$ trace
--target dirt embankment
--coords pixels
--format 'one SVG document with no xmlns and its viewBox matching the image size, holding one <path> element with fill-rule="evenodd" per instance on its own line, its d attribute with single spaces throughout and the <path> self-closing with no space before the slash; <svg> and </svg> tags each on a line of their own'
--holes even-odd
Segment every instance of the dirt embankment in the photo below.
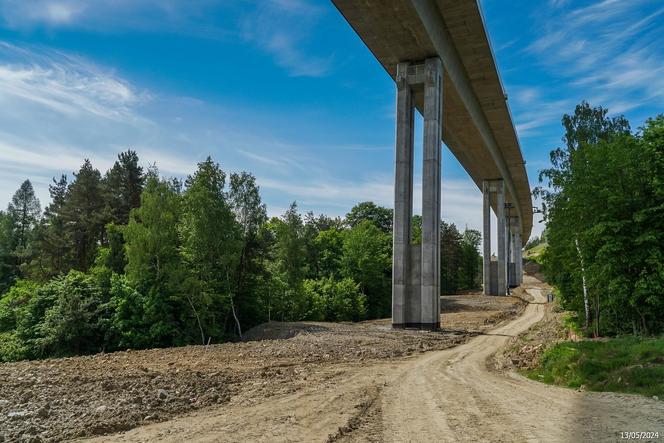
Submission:
<svg viewBox="0 0 664 443">
<path fill-rule="evenodd" d="M 391 331 L 388 319 L 357 324 L 304 323 L 271 323 L 249 332 L 247 342 L 142 351 L 132 351 L 73 358 L 0 364 L 0 441 L 58 441 L 80 437 L 110 434 L 234 401 L 240 404 L 297 392 L 307 386 L 332 384 L 348 374 L 347 368 L 369 367 L 379 362 L 403 360 L 426 351 L 446 349 L 463 343 L 501 321 L 513 317 L 522 310 L 524 303 L 516 297 L 443 296 L 442 332 Z"/>
</svg>

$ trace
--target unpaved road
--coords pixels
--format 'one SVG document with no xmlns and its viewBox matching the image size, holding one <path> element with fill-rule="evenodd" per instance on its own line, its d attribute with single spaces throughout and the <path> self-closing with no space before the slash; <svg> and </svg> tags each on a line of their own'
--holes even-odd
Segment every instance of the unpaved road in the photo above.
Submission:
<svg viewBox="0 0 664 443">
<path fill-rule="evenodd" d="M 243 396 L 221 407 L 206 410 L 165 422 L 137 428 L 128 432 L 100 438 L 96 441 L 128 441 L 137 442 L 160 441 L 392 441 L 396 442 L 439 441 L 490 441 L 503 442 L 540 441 L 545 442 L 620 441 L 620 431 L 657 431 L 664 440 L 664 402 L 628 395 L 588 393 L 549 386 L 528 380 L 513 373 L 496 373 L 488 369 L 486 360 L 512 337 L 539 321 L 544 313 L 542 287 L 539 280 L 526 276 L 525 285 L 535 301 L 528 306 L 520 317 L 458 347 L 423 354 L 408 360 L 339 365 L 322 370 L 314 384 L 266 398 Z"/>
<path fill-rule="evenodd" d="M 525 286 L 536 301 L 528 306 L 521 317 L 457 348 L 425 355 L 404 370 L 398 378 L 384 390 L 382 397 L 382 441 L 474 441 L 540 441 L 544 442 L 565 441 L 611 441 L 620 439 L 619 431 L 659 431 L 664 440 L 664 402 L 634 396 L 578 392 L 537 383 L 512 373 L 505 374 L 489 371 L 486 360 L 512 337 L 527 329 L 543 318 L 545 297 L 538 281 L 526 275 Z"/>
</svg>

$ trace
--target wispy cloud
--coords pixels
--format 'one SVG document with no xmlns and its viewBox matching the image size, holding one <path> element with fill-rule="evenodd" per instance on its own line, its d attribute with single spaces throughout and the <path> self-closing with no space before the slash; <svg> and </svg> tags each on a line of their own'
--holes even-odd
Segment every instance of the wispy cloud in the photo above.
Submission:
<svg viewBox="0 0 664 443">
<path fill-rule="evenodd" d="M 313 28 L 318 21 L 323 11 L 318 5 L 307 0 L 269 0 L 259 4 L 255 10 L 246 15 L 242 25 L 243 35 L 246 40 L 252 42 L 272 56 L 277 64 L 287 70 L 292 77 L 321 77 L 327 75 L 331 70 L 333 59 L 332 55 L 315 55 L 315 50 L 308 44 L 308 40 L 311 36 Z"/>
<path fill-rule="evenodd" d="M 80 59 L 51 51 L 44 52 L 28 61 L 12 61 L 24 55 L 26 51 L 5 42 L 0 42 L 0 58 L 10 61 L 0 66 L 0 98 L 5 101 L 23 100 L 46 107 L 53 111 L 73 116 L 84 114 L 92 114 L 104 118 L 121 120 L 133 118 L 130 108 L 139 102 L 148 99 L 148 95 L 134 89 L 127 83 L 115 77 L 112 73 L 104 72 Z"/>
<path fill-rule="evenodd" d="M 237 0 L 74 0 L 0 0 L 0 18 L 8 28 L 27 30 L 43 27 L 48 29 L 61 28 L 84 29 L 91 32 L 114 33 L 126 30 L 141 32 L 166 32 L 216 40 L 223 39 L 230 41 L 240 38 L 270 55 L 276 64 L 284 69 L 293 77 L 323 77 L 331 71 L 333 59 L 332 54 L 320 54 L 309 41 L 325 9 L 313 0 L 264 0 L 247 9 L 248 2 Z M 239 23 L 233 20 L 218 20 L 219 17 L 241 15 Z"/>
<path fill-rule="evenodd" d="M 616 0 L 601 0 L 588 5 L 571 9 L 565 8 L 559 12 L 545 11 L 538 24 L 544 31 L 525 51 L 539 58 L 542 65 L 555 71 L 555 75 L 568 80 L 569 84 L 588 99 L 595 97 L 603 100 L 600 104 L 609 108 L 613 114 L 647 105 L 664 106 L 664 54 L 660 51 L 664 44 L 664 34 L 656 19 L 664 14 L 664 8 L 660 3 L 643 0 L 626 1 Z"/>
<path fill-rule="evenodd" d="M 55 28 L 76 28 L 93 30 L 97 32 L 116 32 L 129 29 L 141 31 L 168 30 L 189 33 L 211 32 L 214 30 L 206 19 L 206 13 L 215 7 L 233 7 L 238 1 L 222 2 L 210 0 L 187 1 L 183 0 L 15 0 L 0 0 L 0 15 L 6 26 L 16 29 L 29 29 L 38 27 Z"/>
</svg>

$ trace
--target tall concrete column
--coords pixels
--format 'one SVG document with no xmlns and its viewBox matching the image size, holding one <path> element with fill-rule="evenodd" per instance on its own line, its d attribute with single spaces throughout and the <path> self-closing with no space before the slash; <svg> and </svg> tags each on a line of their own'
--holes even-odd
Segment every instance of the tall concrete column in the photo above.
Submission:
<svg viewBox="0 0 664 443">
<path fill-rule="evenodd" d="M 497 295 L 507 295 L 507 260 L 506 235 L 505 190 L 504 180 L 496 180 L 497 214 L 497 253 L 498 257 Z"/>
<path fill-rule="evenodd" d="M 439 306 L 440 290 L 440 219 L 441 197 L 441 149 L 442 127 L 442 89 L 443 73 L 441 60 L 437 57 L 425 60 L 424 95 L 424 114 L 423 160 L 422 209 L 422 249 L 421 272 L 421 327 L 434 329 L 439 327 L 440 321 L 440 310 Z"/>
<path fill-rule="evenodd" d="M 521 285 L 523 282 L 523 266 L 522 247 L 523 249 L 521 234 L 522 225 L 520 219 L 516 217 L 515 236 L 514 246 L 515 254 L 516 280 L 516 285 Z"/>
<path fill-rule="evenodd" d="M 513 230 L 514 228 L 514 217 L 507 216 L 507 246 L 508 250 L 507 255 L 508 260 L 507 264 L 508 276 L 508 286 L 511 288 L 517 286 L 516 281 L 516 274 L 515 270 L 516 266 L 515 261 L 515 238 Z"/>
<path fill-rule="evenodd" d="M 483 183 L 483 291 L 484 295 L 491 295 L 492 292 L 491 287 L 491 185 L 490 181 L 485 180 Z"/>
<path fill-rule="evenodd" d="M 393 263 L 392 302 L 392 319 L 394 325 L 402 326 L 406 324 L 406 307 L 410 274 L 411 227 L 413 200 L 413 161 L 414 139 L 414 114 L 412 92 L 408 80 L 408 63 L 400 63 L 397 68 L 397 96 L 395 182 L 395 196 L 393 226 Z"/>
</svg>

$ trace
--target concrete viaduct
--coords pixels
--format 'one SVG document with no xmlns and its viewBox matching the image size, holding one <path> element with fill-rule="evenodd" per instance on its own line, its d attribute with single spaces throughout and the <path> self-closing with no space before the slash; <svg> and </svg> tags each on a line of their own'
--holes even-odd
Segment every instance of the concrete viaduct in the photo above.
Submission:
<svg viewBox="0 0 664 443">
<path fill-rule="evenodd" d="M 392 305 L 392 323 L 395 328 L 409 327 L 431 329 L 440 328 L 440 282 L 441 140 L 446 144 L 483 193 L 483 262 L 484 293 L 488 295 L 505 295 L 511 287 L 520 285 L 522 279 L 521 258 L 522 243 L 529 238 L 532 227 L 532 199 L 525 165 L 480 8 L 477 0 L 331 0 L 396 83 L 396 141 Z M 414 109 L 423 115 L 422 245 L 412 244 L 411 227 L 413 200 Z M 497 215 L 497 260 L 491 260 L 491 209 Z"/>
</svg>

